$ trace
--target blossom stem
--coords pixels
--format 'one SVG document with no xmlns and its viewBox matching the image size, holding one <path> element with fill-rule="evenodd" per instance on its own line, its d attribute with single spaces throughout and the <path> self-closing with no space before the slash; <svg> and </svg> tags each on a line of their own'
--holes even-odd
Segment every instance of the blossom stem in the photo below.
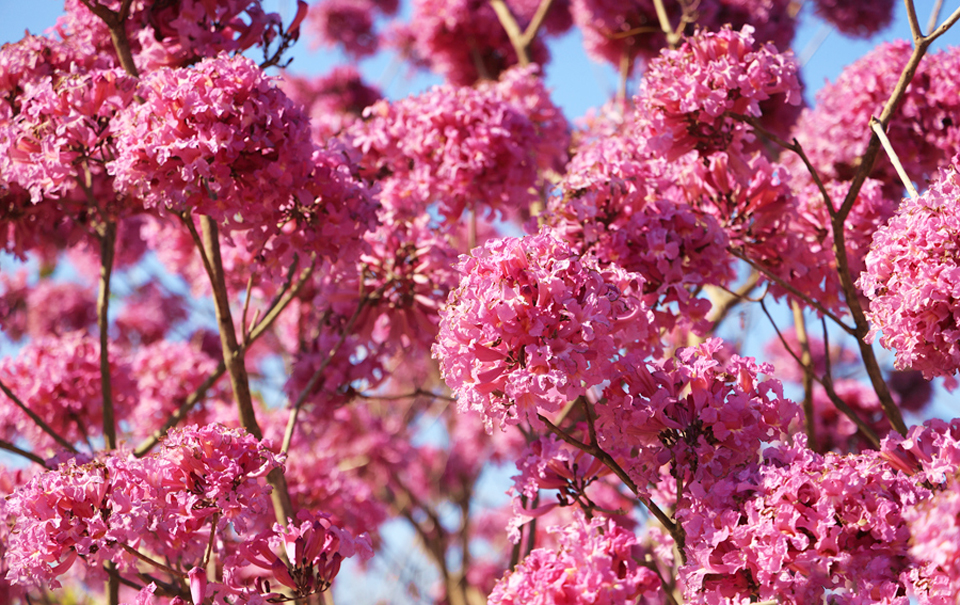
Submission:
<svg viewBox="0 0 960 605">
<path fill-rule="evenodd" d="M 815 451 L 819 451 L 817 445 L 813 401 L 813 383 L 814 379 L 811 353 L 805 320 L 802 309 L 795 299 L 791 304 L 797 338 L 801 347 L 800 361 L 804 372 L 803 384 L 804 392 L 803 406 L 805 430 L 809 447 Z"/>
<path fill-rule="evenodd" d="M 541 414 L 538 413 L 538 418 L 555 434 L 567 443 L 598 459 L 611 469 L 617 476 L 634 494 L 637 498 L 671 534 L 677 544 L 682 560 L 686 563 L 686 556 L 684 546 L 685 541 L 682 530 L 679 525 L 658 507 L 655 502 L 640 495 L 638 486 L 615 460 L 604 450 L 594 443 L 589 445 L 584 443 L 569 435 L 551 422 Z"/>
<path fill-rule="evenodd" d="M 101 261 L 99 285 L 97 303 L 97 321 L 99 333 L 100 349 L 100 362 L 101 384 L 103 403 L 103 432 L 107 449 L 114 450 L 117 446 L 116 424 L 112 396 L 109 356 L 109 322 L 108 315 L 110 292 L 110 283 L 114 261 L 117 230 L 116 221 L 108 220 L 103 227 L 99 237 L 100 241 Z"/>
<path fill-rule="evenodd" d="M 911 198 L 914 199 L 919 199 L 919 194 L 903 167 L 901 162 L 883 128 L 877 120 L 872 117 L 870 121 L 871 128 L 879 139 L 882 145 L 902 182 Z"/>
</svg>

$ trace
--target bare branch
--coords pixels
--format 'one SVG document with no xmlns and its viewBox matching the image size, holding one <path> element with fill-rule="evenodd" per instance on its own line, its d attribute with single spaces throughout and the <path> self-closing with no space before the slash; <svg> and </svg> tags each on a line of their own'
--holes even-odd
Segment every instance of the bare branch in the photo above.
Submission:
<svg viewBox="0 0 960 605">
<path fill-rule="evenodd" d="M 30 409 L 0 380 L 0 390 L 36 424 L 39 428 L 53 439 L 62 447 L 68 451 L 74 454 L 78 453 L 75 447 L 54 431 L 46 422 Z"/>
</svg>

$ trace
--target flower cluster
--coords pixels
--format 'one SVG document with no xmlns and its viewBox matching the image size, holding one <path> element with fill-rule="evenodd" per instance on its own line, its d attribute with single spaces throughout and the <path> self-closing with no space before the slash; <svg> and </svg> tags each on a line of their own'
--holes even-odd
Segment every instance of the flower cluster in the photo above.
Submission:
<svg viewBox="0 0 960 605">
<path fill-rule="evenodd" d="M 365 533 L 356 537 L 332 523 L 328 515 L 302 510 L 298 515 L 299 524 L 291 521 L 285 528 L 276 523 L 272 532 L 264 532 L 240 545 L 233 565 L 248 563 L 268 571 L 277 583 L 291 590 L 296 597 L 304 597 L 326 590 L 339 571 L 342 560 L 357 555 L 365 561 L 373 555 L 370 539 Z M 271 594 L 269 583 L 264 583 L 262 578 L 257 578 L 256 582 L 261 594 Z M 286 556 L 285 560 L 280 559 L 274 552 L 282 549 Z"/>
<path fill-rule="evenodd" d="M 160 69 L 143 77 L 138 90 L 146 102 L 132 105 L 118 120 L 117 131 L 118 159 L 110 165 L 119 189 L 142 197 L 146 207 L 167 208 L 177 213 L 189 209 L 236 228 L 270 226 L 278 221 L 280 207 L 296 196 L 306 196 L 305 185 L 313 166 L 311 159 L 313 151 L 306 117 L 253 62 L 246 58 L 221 56 L 203 61 L 191 69 Z"/>
<path fill-rule="evenodd" d="M 848 0 L 815 0 L 815 13 L 821 18 L 835 26 L 839 32 L 850 37 L 863 38 L 868 38 L 889 26 L 893 19 L 894 0 L 867 1 L 859 0 L 852 1 Z"/>
<path fill-rule="evenodd" d="M 17 357 L 0 359 L 0 380 L 55 432 L 71 444 L 92 435 L 98 435 L 102 427 L 103 399 L 100 368 L 100 346 L 97 340 L 84 332 L 69 332 L 61 337 L 47 336 L 33 339 L 21 349 Z M 55 451 L 58 447 L 53 439 L 11 401 L 4 394 L 0 399 L 0 432 L 6 440 L 13 442 L 18 438 L 26 438 L 40 453 L 49 448 Z M 136 390 L 126 362 L 111 346 L 110 372 L 112 377 L 113 403 L 118 415 L 124 416 L 134 403 Z"/>
<path fill-rule="evenodd" d="M 870 117 L 879 115 L 896 86 L 900 74 L 910 58 L 913 48 L 909 41 L 884 43 L 845 69 L 835 82 L 824 86 L 817 94 L 817 106 L 813 109 L 804 111 L 794 130 L 794 135 L 824 180 L 851 180 L 871 136 Z M 924 57 L 887 129 L 887 133 L 907 174 L 918 182 L 925 175 L 932 175 L 960 146 L 960 100 L 945 80 L 960 67 L 960 49 L 946 49 Z M 904 188 L 890 161 L 881 153 L 870 176 L 881 181 L 896 197 Z"/>
<path fill-rule="evenodd" d="M 474 89 L 463 87 L 439 86 L 421 95 L 392 103 L 381 101 L 365 110 L 367 120 L 352 131 L 354 144 L 364 155 L 360 165 L 371 175 L 389 175 L 380 198 L 386 207 L 414 215 L 424 212 L 429 204 L 437 202 L 441 215 L 455 222 L 467 207 L 482 212 L 527 206 L 539 197 L 531 190 L 538 182 L 538 168 L 563 163 L 556 156 L 557 152 L 565 154 L 566 130 L 558 132 L 557 123 L 563 117 L 549 102 L 541 84 L 525 84 L 523 88 L 538 95 L 529 101 L 515 93 L 523 79 L 513 75 L 501 84 Z M 534 79 L 533 73 L 527 70 L 522 77 Z"/>
<path fill-rule="evenodd" d="M 377 53 L 379 45 L 379 38 L 373 27 L 374 19 L 381 10 L 391 15 L 398 7 L 396 1 L 390 2 L 389 11 L 384 8 L 385 2 L 377 2 L 373 0 L 324 0 L 315 4 L 314 9 L 310 11 L 307 20 L 308 27 L 317 35 L 317 43 L 330 47 L 339 46 L 354 60 Z"/>
<path fill-rule="evenodd" d="M 644 87 L 637 101 L 639 115 L 654 138 L 652 142 L 673 159 L 695 149 L 703 155 L 735 147 L 743 137 L 750 136 L 748 127 L 730 118 L 729 114 L 754 117 L 761 116 L 759 103 L 781 93 L 786 103 L 797 104 L 801 101 L 797 65 L 790 54 L 780 54 L 774 46 L 756 44 L 753 27 L 745 26 L 739 32 L 726 27 L 717 32 L 702 32 L 688 39 L 676 50 L 666 50 L 651 62 L 644 76 Z"/>
<path fill-rule="evenodd" d="M 0 173 L 6 182 L 15 183 L 28 190 L 35 204 L 46 198 L 63 198 L 75 193 L 79 181 L 104 173 L 104 164 L 112 159 L 110 124 L 116 113 L 129 105 L 133 98 L 136 81 L 119 70 L 100 70 L 85 74 L 75 73 L 58 79 L 46 78 L 23 83 L 23 92 L 16 97 L 21 109 L 15 116 L 0 120 Z"/>
<path fill-rule="evenodd" d="M 157 453 L 141 460 L 117 451 L 100 460 L 82 464 L 72 460 L 38 476 L 16 490 L 5 508 L 15 521 L 7 557 L 11 580 L 28 584 L 48 583 L 57 587 L 57 577 L 69 569 L 78 557 L 86 562 L 89 574 L 99 574 L 98 565 L 111 557 L 125 566 L 136 566 L 137 559 L 124 555 L 126 548 L 136 549 L 142 545 L 172 561 L 200 561 L 210 540 L 210 532 L 223 530 L 229 525 L 242 535 L 252 523 L 258 523 L 270 509 L 269 489 L 261 479 L 281 461 L 264 446 L 243 431 L 212 425 L 172 430 Z"/>
<path fill-rule="evenodd" d="M 658 322 L 669 328 L 675 320 L 694 323 L 703 319 L 710 307 L 708 301 L 693 296 L 692 290 L 707 284 L 726 284 L 733 278 L 731 256 L 727 254 L 728 235 L 712 215 L 699 212 L 686 203 L 658 198 L 658 193 L 665 190 L 653 161 L 643 161 L 630 151 L 627 138 L 613 137 L 585 145 L 571 161 L 562 185 L 563 195 L 552 199 L 544 221 L 570 242 L 576 251 L 594 255 L 602 266 L 616 264 L 628 271 L 641 274 L 644 279 L 644 300 L 658 315 Z"/>
<path fill-rule="evenodd" d="M 582 513 L 578 513 L 573 523 L 566 526 L 553 528 L 559 542 L 558 550 L 542 548 L 533 550 L 515 570 L 506 574 L 495 586 L 489 598 L 490 605 L 558 605 L 562 604 L 623 605 L 634 603 L 639 596 L 660 589 L 660 581 L 655 572 L 641 565 L 635 558 L 635 551 L 641 550 L 634 534 L 599 516 L 587 522 Z"/>
<path fill-rule="evenodd" d="M 960 193 L 960 156 L 955 156 L 950 165 L 942 170 L 926 192 L 917 199 L 905 199 L 894 217 L 874 235 L 872 247 L 866 258 L 866 269 L 857 283 L 871 302 L 868 317 L 872 323 L 871 339 L 881 333 L 880 342 L 886 348 L 896 350 L 896 367 L 922 371 L 925 377 L 950 376 L 960 369 L 960 264 L 957 259 L 960 248 L 960 214 L 957 203 Z"/>
<path fill-rule="evenodd" d="M 766 450 L 764 465 L 728 477 L 679 513 L 687 538 L 687 565 L 681 570 L 687 598 L 708 603 L 745 602 L 753 598 L 789 603 L 817 603 L 827 597 L 838 603 L 906 603 L 903 573 L 908 567 L 909 530 L 901 511 L 929 493 L 895 470 L 876 452 L 840 457 L 830 453 L 822 457 L 807 448 L 803 436 L 797 436 L 793 445 Z"/>
<path fill-rule="evenodd" d="M 600 270 L 586 258 L 577 257 L 565 242 L 545 230 L 536 236 L 493 240 L 462 259 L 457 268 L 462 274 L 459 288 L 453 292 L 441 313 L 440 336 L 433 350 L 447 384 L 454 390 L 463 407 L 482 412 L 489 427 L 495 419 L 502 425 L 528 419 L 536 424 L 538 411 L 552 412 L 608 379 L 612 361 L 624 346 L 643 354 L 655 348 L 658 335 L 652 326 L 652 314 L 637 296 L 643 280 L 614 267 Z"/>
<path fill-rule="evenodd" d="M 708 490 L 715 481 L 759 459 L 762 446 L 785 438 L 791 425 L 799 418 L 798 405 L 783 397 L 779 381 L 761 378 L 761 374 L 772 374 L 772 366 L 757 364 L 751 359 L 725 353 L 722 340 L 713 338 L 699 346 L 681 349 L 675 358 L 656 363 L 624 365 L 619 378 L 604 391 L 606 403 L 597 405 L 598 438 L 604 449 L 614 455 L 641 490 L 658 481 L 664 464 L 680 484 L 688 487 L 695 482 L 700 490 Z"/>
</svg>

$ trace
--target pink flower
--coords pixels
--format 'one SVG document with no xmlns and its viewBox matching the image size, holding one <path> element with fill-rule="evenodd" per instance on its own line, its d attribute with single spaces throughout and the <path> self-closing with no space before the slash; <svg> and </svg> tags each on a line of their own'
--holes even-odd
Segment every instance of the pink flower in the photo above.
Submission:
<svg viewBox="0 0 960 605">
<path fill-rule="evenodd" d="M 326 591 L 339 571 L 342 560 L 356 555 L 365 561 L 373 556 L 369 537 L 365 534 L 356 537 L 332 523 L 328 515 L 302 510 L 298 514 L 299 525 L 291 521 L 285 528 L 275 524 L 273 532 L 263 533 L 239 546 L 238 555 L 232 563 L 236 565 L 252 564 L 270 572 L 272 579 L 288 588 L 299 598 Z M 261 593 L 270 592 L 261 576 L 256 581 Z M 281 547 L 285 553 L 287 562 L 279 558 L 274 552 Z"/>
<path fill-rule="evenodd" d="M 740 139 L 751 136 L 748 127 L 728 117 L 732 114 L 756 117 L 761 115 L 759 103 L 781 93 L 786 103 L 800 104 L 800 85 L 797 77 L 798 67 L 791 54 L 781 54 L 771 45 L 760 45 L 754 40 L 752 27 L 745 26 L 739 32 L 726 27 L 717 32 L 702 32 L 688 39 L 676 50 L 666 50 L 652 62 L 644 76 L 644 86 L 637 100 L 638 113 L 653 137 L 652 143 L 670 158 L 676 158 L 695 148 L 702 156 L 730 148 L 736 151 Z"/>
<path fill-rule="evenodd" d="M 866 258 L 866 270 L 861 276 L 858 284 L 870 301 L 868 316 L 872 324 L 869 338 L 880 336 L 881 345 L 896 352 L 896 366 L 900 369 L 910 368 L 922 371 L 925 378 L 953 375 L 960 367 L 960 265 L 957 260 L 957 251 L 960 247 L 960 214 L 957 201 L 960 196 L 959 157 L 955 156 L 949 165 L 942 169 L 925 193 L 917 199 L 905 199 L 894 217 L 875 233 L 871 249 Z"/>
<path fill-rule="evenodd" d="M 600 517 L 588 521 L 578 512 L 573 523 L 565 527 L 551 528 L 559 540 L 559 548 L 555 550 L 540 548 L 533 550 L 514 571 L 508 573 L 497 583 L 489 597 L 490 605 L 550 605 L 573 604 L 609 605 L 634 603 L 640 595 L 660 589 L 660 580 L 653 571 L 639 564 L 633 551 L 640 551 L 634 534 Z"/>
<path fill-rule="evenodd" d="M 507 73 L 500 83 L 481 86 L 477 88 L 439 86 L 422 95 L 391 103 L 382 100 L 365 110 L 366 120 L 349 131 L 353 144 L 363 155 L 360 163 L 367 176 L 375 179 L 386 174 L 380 199 L 386 209 L 404 219 L 424 213 L 433 203 L 448 222 L 455 222 L 468 207 L 481 214 L 524 209 L 540 198 L 534 190 L 540 183 L 539 169 L 558 168 L 565 163 L 568 134 L 563 116 L 551 102 L 535 71 L 531 69 Z"/>
<path fill-rule="evenodd" d="M 441 312 L 440 336 L 432 354 L 439 360 L 442 374 L 464 407 L 482 412 L 489 427 L 495 419 L 502 425 L 527 420 L 538 424 L 537 412 L 555 412 L 591 387 L 608 380 L 612 361 L 623 347 L 646 353 L 658 347 L 658 336 L 652 327 L 652 315 L 635 293 L 643 285 L 640 277 L 613 267 L 600 270 L 587 259 L 578 257 L 565 243 L 546 230 L 535 236 L 494 240 L 461 259 L 458 269 L 463 277 Z"/>
<path fill-rule="evenodd" d="M 894 0 L 869 1 L 857 0 L 815 0 L 815 12 L 818 16 L 832 24 L 842 33 L 848 36 L 858 38 L 868 38 L 889 26 L 893 19 Z"/>
</svg>

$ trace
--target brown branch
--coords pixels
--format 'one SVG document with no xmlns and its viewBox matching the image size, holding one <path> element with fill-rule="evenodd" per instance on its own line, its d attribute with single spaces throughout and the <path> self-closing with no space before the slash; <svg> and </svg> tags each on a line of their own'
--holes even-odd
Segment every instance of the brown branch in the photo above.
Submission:
<svg viewBox="0 0 960 605">
<path fill-rule="evenodd" d="M 98 3 L 93 3 L 89 0 L 80 0 L 82 4 L 103 21 L 108 27 L 113 45 L 117 54 L 122 68 L 130 75 L 134 77 L 140 77 L 134 61 L 128 37 L 126 32 L 125 23 L 132 5 L 132 0 L 124 0 L 119 11 L 114 11 Z"/>
<path fill-rule="evenodd" d="M 30 409 L 0 380 L 0 390 L 19 408 L 44 432 L 52 438 L 59 445 L 68 451 L 74 454 L 78 453 L 75 447 L 54 431 L 46 422 Z"/>
<path fill-rule="evenodd" d="M 816 434 L 813 401 L 813 387 L 814 377 L 811 352 L 802 309 L 796 301 L 791 301 L 791 305 L 797 338 L 801 347 L 801 354 L 800 363 L 804 372 L 803 382 L 804 396 L 802 404 L 804 413 L 805 429 L 809 447 L 815 451 L 819 451 L 816 438 Z"/>
<path fill-rule="evenodd" d="M 903 0 L 906 7 L 910 29 L 915 44 L 923 39 L 923 34 L 921 30 L 913 0 Z"/>
<path fill-rule="evenodd" d="M 106 448 L 110 450 L 116 449 L 117 443 L 116 423 L 113 404 L 111 382 L 109 358 L 109 323 L 108 314 L 110 294 L 110 283 L 114 261 L 117 230 L 117 225 L 115 221 L 109 220 L 103 226 L 98 235 L 100 242 L 101 262 L 97 304 L 97 323 L 99 332 L 100 354 L 100 371 L 101 377 L 103 429 Z"/>
<path fill-rule="evenodd" d="M 662 511 L 653 500 L 642 496 L 637 485 L 616 461 L 613 457 L 595 443 L 588 445 L 574 438 L 553 424 L 539 412 L 538 417 L 548 428 L 552 432 L 568 444 L 584 452 L 593 456 L 602 462 L 633 492 L 635 496 L 672 535 L 679 548 L 682 559 L 686 562 L 686 556 L 684 552 L 684 537 L 681 529 L 678 524 Z"/>
<path fill-rule="evenodd" d="M 823 386 L 832 403 L 843 413 L 854 422 L 868 440 L 873 444 L 875 448 L 879 449 L 880 445 L 880 441 L 875 431 L 866 422 L 861 419 L 857 413 L 838 396 L 833 387 L 832 378 L 828 375 L 822 378 L 811 372 L 813 379 Z M 785 349 L 794 359 L 797 363 L 803 366 L 802 360 L 789 346 L 769 312 L 766 308 L 765 304 L 761 300 L 761 307 L 774 328 L 777 335 Z"/>
<path fill-rule="evenodd" d="M 852 335 L 856 335 L 854 329 L 845 324 L 840 318 L 825 308 L 822 304 L 803 293 L 762 265 L 754 261 L 748 257 L 742 252 L 733 248 L 727 248 L 731 254 L 747 263 L 753 268 L 761 273 L 785 289 L 797 298 L 813 308 L 823 315 L 829 318 L 845 331 Z"/>
<path fill-rule="evenodd" d="M 490 0 L 490 4 L 506 33 L 517 56 L 519 65 L 526 66 L 530 64 L 529 47 L 535 38 L 554 0 L 541 0 L 536 12 L 525 30 L 521 32 L 518 22 L 504 0 Z"/>
<path fill-rule="evenodd" d="M 34 453 L 24 450 L 4 440 L 0 440 L 0 448 L 28 459 L 33 462 L 47 468 L 45 461 Z"/>
<path fill-rule="evenodd" d="M 221 257 L 217 224 L 210 216 L 201 216 L 202 250 L 207 258 L 208 275 L 213 293 L 223 356 L 239 410 L 241 425 L 258 440 L 263 440 L 263 433 L 257 421 L 244 360 L 246 352 L 238 343 L 230 309 L 230 304 Z M 293 516 L 293 508 L 282 467 L 276 467 L 268 474 L 267 481 L 273 488 L 271 496 L 277 521 L 284 527 Z M 184 221 L 190 225 L 190 220 Z"/>
</svg>

